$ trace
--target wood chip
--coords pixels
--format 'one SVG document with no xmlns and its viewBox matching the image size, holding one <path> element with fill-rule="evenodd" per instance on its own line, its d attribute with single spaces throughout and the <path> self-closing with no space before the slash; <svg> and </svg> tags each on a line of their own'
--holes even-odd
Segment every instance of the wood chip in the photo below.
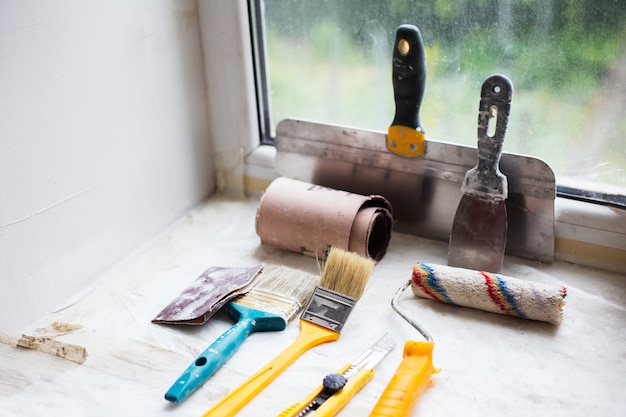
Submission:
<svg viewBox="0 0 626 417">
<path fill-rule="evenodd" d="M 46 337 L 35 337 L 26 335 L 22 335 L 17 342 L 17 346 L 23 347 L 36 350 L 69 360 L 76 363 L 80 364 L 84 363 L 87 357 L 87 352 L 84 347 L 63 342 Z"/>
</svg>

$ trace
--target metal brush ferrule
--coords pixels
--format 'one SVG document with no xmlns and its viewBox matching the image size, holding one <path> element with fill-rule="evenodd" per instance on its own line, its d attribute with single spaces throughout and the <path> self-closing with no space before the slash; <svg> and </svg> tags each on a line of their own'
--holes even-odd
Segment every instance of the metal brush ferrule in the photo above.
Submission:
<svg viewBox="0 0 626 417">
<path fill-rule="evenodd" d="M 301 317 L 301 319 L 324 327 L 340 333 L 349 315 L 357 301 L 356 299 L 323 287 L 317 286 L 314 291 Z"/>
</svg>

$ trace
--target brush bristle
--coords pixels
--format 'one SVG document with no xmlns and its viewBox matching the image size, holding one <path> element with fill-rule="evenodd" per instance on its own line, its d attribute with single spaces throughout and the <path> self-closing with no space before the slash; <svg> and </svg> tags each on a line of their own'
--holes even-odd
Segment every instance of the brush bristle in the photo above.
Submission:
<svg viewBox="0 0 626 417">
<path fill-rule="evenodd" d="M 288 321 L 302 308 L 319 282 L 319 277 L 294 269 L 284 266 L 269 265 L 264 267 L 260 276 L 252 289 L 245 294 L 237 298 L 236 303 L 256 309 L 281 315 Z"/>
<path fill-rule="evenodd" d="M 273 265 L 269 265 L 264 267 L 258 283 L 253 288 L 261 290 L 291 298 L 297 301 L 301 304 L 305 303 L 318 283 L 320 278 L 314 275 L 306 273 L 302 271 L 284 266 Z"/>
<path fill-rule="evenodd" d="M 359 255 L 353 252 L 349 252 L 335 247 L 332 247 L 329 253 L 323 270 L 321 275 L 320 286 L 330 289 L 358 300 L 364 292 L 375 264 L 373 260 Z"/>
</svg>

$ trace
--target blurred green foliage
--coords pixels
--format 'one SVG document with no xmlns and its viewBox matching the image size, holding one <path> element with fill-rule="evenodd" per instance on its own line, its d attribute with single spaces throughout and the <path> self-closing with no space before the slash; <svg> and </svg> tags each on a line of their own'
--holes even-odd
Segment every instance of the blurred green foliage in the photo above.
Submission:
<svg viewBox="0 0 626 417">
<path fill-rule="evenodd" d="M 437 43 L 442 51 L 461 51 L 459 62 L 463 71 L 482 72 L 486 69 L 514 66 L 522 74 L 521 83 L 539 88 L 560 88 L 571 83 L 588 82 L 603 79 L 609 66 L 623 50 L 626 33 L 626 1 L 620 0 L 350 0 L 265 0 L 267 19 L 272 22 L 272 30 L 279 36 L 299 37 L 304 38 L 312 34 L 312 44 L 329 46 L 335 40 L 348 42 L 357 47 L 368 47 L 371 43 L 371 27 L 382 28 L 392 40 L 394 31 L 402 23 L 416 24 L 421 30 L 426 46 Z M 438 70 L 450 73 L 459 70 L 457 62 L 442 62 Z M 341 27 L 339 34 L 327 29 Z"/>
<path fill-rule="evenodd" d="M 549 162 L 558 175 L 599 175 L 601 180 L 626 186 L 626 114 L 606 120 L 601 101 L 607 100 L 613 87 L 606 82 L 619 71 L 626 71 L 616 67 L 626 52 L 626 0 L 264 0 L 266 21 L 267 57 L 274 124 L 285 117 L 295 117 L 385 131 L 394 113 L 391 79 L 391 51 L 396 28 L 405 22 L 418 26 L 425 42 L 428 68 L 427 87 L 421 114 L 428 135 L 439 140 L 475 145 L 476 113 L 481 83 L 486 77 L 498 71 L 513 79 L 515 90 L 511 121 L 504 149 L 508 151 L 538 156 Z M 589 124 L 609 120 L 613 124 L 590 148 L 588 141 L 595 131 Z M 605 169 L 607 160 L 615 169 Z"/>
</svg>

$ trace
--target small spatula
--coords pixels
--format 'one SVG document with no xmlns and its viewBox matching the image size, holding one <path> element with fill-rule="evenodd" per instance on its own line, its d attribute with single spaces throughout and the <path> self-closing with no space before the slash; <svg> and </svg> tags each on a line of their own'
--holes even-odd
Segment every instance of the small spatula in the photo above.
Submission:
<svg viewBox="0 0 626 417">
<path fill-rule="evenodd" d="M 461 188 L 463 195 L 456 212 L 450 237 L 448 260 L 448 265 L 456 267 L 499 273 L 503 263 L 507 232 L 507 216 L 505 202 L 508 192 L 507 177 L 499 171 L 499 163 L 508 122 L 513 91 L 512 81 L 505 76 L 497 74 L 487 78 L 482 85 L 478 119 L 478 164 L 466 173 Z"/>
</svg>

